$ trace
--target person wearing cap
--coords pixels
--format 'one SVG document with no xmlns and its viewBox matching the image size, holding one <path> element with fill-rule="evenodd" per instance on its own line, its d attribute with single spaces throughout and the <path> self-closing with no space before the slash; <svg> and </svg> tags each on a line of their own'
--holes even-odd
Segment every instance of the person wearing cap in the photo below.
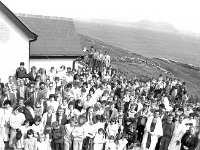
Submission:
<svg viewBox="0 0 200 150">
<path fill-rule="evenodd" d="M 185 125 L 186 125 L 186 129 L 189 130 L 190 126 L 192 126 L 196 127 L 196 120 L 194 119 L 195 115 L 194 113 L 190 113 L 188 117 L 184 119 Z"/>
<path fill-rule="evenodd" d="M 141 144 L 141 148 L 144 149 L 154 150 L 155 148 L 159 137 L 163 135 L 162 124 L 161 119 L 159 117 L 159 110 L 156 110 L 154 113 L 154 115 L 149 117 L 145 126 L 143 139 Z"/>
<path fill-rule="evenodd" d="M 60 124 L 56 121 L 52 123 L 52 129 L 53 127 L 52 134 L 52 149 L 57 150 L 64 150 L 64 137 L 66 133 L 63 125 L 58 125 Z"/>
<path fill-rule="evenodd" d="M 20 64 L 20 68 L 19 66 L 16 70 L 15 76 L 16 80 L 26 78 L 27 76 L 27 72 L 24 66 L 25 65 L 24 62 L 21 62 Z"/>
</svg>

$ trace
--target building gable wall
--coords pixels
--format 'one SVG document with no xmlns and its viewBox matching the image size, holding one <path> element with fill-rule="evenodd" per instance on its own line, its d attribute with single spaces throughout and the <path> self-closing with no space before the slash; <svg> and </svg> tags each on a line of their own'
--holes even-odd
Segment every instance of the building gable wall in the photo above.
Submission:
<svg viewBox="0 0 200 150">
<path fill-rule="evenodd" d="M 3 82 L 7 82 L 9 74 L 10 75 L 14 75 L 16 68 L 19 67 L 20 62 L 24 62 L 25 63 L 25 67 L 28 71 L 29 67 L 29 38 L 19 29 L 18 28 L 7 16 L 0 11 L 0 48 L 1 52 L 0 59 L 0 70 L 1 68 L 0 76 L 1 77 Z"/>
</svg>

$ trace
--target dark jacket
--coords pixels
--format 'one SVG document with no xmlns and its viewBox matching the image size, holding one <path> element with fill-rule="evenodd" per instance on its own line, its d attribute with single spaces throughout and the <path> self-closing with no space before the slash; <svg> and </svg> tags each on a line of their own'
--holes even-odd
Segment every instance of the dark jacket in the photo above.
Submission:
<svg viewBox="0 0 200 150">
<path fill-rule="evenodd" d="M 67 117 L 64 113 L 62 116 L 61 123 L 61 125 L 64 125 L 68 123 Z M 56 117 L 56 121 L 60 122 L 59 121 L 59 116 L 57 115 Z"/>
<path fill-rule="evenodd" d="M 25 93 L 25 99 L 30 102 L 31 102 L 33 108 L 34 106 L 38 100 L 43 99 L 45 99 L 45 97 L 44 93 L 43 93 L 39 91 L 35 91 L 34 92 L 32 91 L 31 93 L 30 89 L 27 88 L 26 92 Z M 35 92 L 36 92 L 36 98 L 34 93 Z"/>
<path fill-rule="evenodd" d="M 37 73 L 35 77 L 33 76 L 32 72 L 29 72 L 27 76 L 28 77 L 30 81 L 36 81 L 36 80 L 39 75 Z"/>
<path fill-rule="evenodd" d="M 63 143 L 64 141 L 64 137 L 66 133 L 65 134 L 65 129 L 63 125 L 61 125 L 60 124 L 59 129 L 53 129 L 52 132 L 52 138 L 55 144 L 56 143 Z"/>
<path fill-rule="evenodd" d="M 32 125 L 34 124 L 34 118 L 29 110 L 25 107 L 24 108 L 24 112 L 23 112 L 25 116 L 26 120 L 27 120 L 31 123 L 29 124 Z"/>
<path fill-rule="evenodd" d="M 185 146 L 189 149 L 187 150 L 195 150 L 196 146 L 197 148 L 198 143 L 198 139 L 196 135 L 192 136 L 191 136 L 189 132 L 186 132 L 183 136 L 181 140 L 181 145 L 182 143 L 181 148 L 181 150 L 185 150 L 184 146 Z"/>
<path fill-rule="evenodd" d="M 27 77 L 27 72 L 25 68 L 21 69 L 19 66 L 16 71 L 16 72 L 15 76 L 17 80 L 19 78 L 22 79 Z"/>
</svg>

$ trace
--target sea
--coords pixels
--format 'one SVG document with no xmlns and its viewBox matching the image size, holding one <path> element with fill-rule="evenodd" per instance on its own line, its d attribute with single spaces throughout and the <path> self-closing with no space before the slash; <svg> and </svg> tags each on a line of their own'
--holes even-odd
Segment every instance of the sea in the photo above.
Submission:
<svg viewBox="0 0 200 150">
<path fill-rule="evenodd" d="M 138 28 L 121 26 L 110 25 L 101 23 L 93 23 L 87 22 L 75 21 L 75 27 L 78 33 L 89 36 L 93 38 L 97 39 L 114 46 L 122 48 L 131 52 L 152 58 L 154 57 L 159 58 L 164 58 L 185 63 L 196 66 L 200 67 L 200 37 L 196 36 L 187 35 L 182 33 L 177 32 L 177 33 L 158 31 L 155 30 Z"/>
</svg>

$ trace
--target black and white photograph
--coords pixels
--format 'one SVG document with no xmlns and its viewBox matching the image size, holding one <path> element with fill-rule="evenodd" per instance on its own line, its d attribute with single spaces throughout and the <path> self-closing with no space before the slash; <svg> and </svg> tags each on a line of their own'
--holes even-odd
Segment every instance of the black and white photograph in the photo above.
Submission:
<svg viewBox="0 0 200 150">
<path fill-rule="evenodd" d="M 0 150 L 200 150 L 200 15 L 200 0 L 63 0 L 0 0 L 0 99 Z"/>
</svg>

